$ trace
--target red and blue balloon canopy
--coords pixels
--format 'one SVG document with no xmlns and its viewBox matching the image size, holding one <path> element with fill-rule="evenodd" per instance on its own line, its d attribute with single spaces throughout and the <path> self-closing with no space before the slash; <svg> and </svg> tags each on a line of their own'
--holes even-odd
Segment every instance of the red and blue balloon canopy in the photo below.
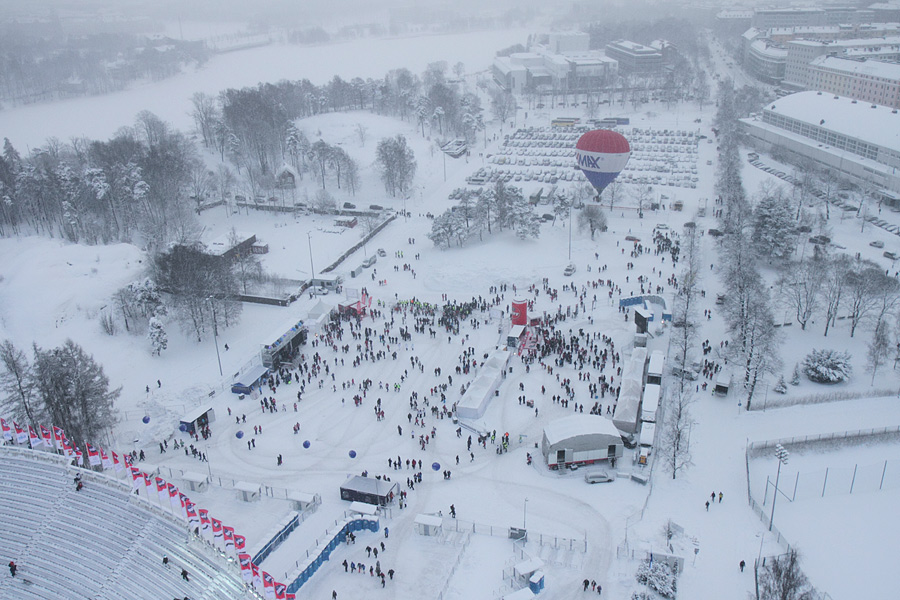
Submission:
<svg viewBox="0 0 900 600">
<path fill-rule="evenodd" d="M 625 137 L 614 131 L 601 129 L 589 131 L 582 135 L 576 144 L 576 168 L 580 169 L 595 188 L 599 194 L 611 183 L 625 167 L 631 155 L 630 145 Z"/>
</svg>

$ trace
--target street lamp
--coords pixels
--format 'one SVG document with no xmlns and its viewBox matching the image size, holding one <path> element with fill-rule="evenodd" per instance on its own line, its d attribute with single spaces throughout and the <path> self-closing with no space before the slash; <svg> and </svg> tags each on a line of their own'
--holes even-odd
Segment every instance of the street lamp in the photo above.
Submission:
<svg viewBox="0 0 900 600">
<path fill-rule="evenodd" d="M 206 298 L 210 305 L 211 309 L 213 313 L 213 329 L 215 345 L 220 376 L 221 377 L 223 376 L 223 372 L 217 338 L 217 317 L 214 300 L 212 296 Z"/>
<path fill-rule="evenodd" d="M 528 498 L 527 500 L 527 496 L 524 500 L 523 513 L 523 530 L 527 529 L 526 528 L 527 506 Z"/>
<path fill-rule="evenodd" d="M 313 259 L 311 241 L 311 231 L 306 234 L 308 235 L 309 251 L 311 271 L 311 279 L 310 283 L 312 284 L 312 280 L 315 279 L 315 272 L 313 264 Z"/>
<path fill-rule="evenodd" d="M 789 455 L 788 451 L 779 443 L 776 447 L 775 455 L 778 460 L 778 468 L 776 477 L 775 488 L 773 496 L 773 501 L 769 527 L 768 530 L 771 531 L 773 526 L 775 505 L 777 499 L 779 478 L 780 478 L 780 472 L 782 464 L 787 464 Z"/>
</svg>

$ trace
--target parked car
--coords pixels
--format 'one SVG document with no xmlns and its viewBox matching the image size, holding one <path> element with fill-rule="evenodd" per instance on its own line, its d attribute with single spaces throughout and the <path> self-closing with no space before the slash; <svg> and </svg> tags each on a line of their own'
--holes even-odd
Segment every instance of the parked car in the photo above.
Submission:
<svg viewBox="0 0 900 600">
<path fill-rule="evenodd" d="M 356 209 L 356 205 L 349 202 L 345 202 L 343 205 L 343 208 L 346 209 L 353 210 L 351 209 Z"/>
<path fill-rule="evenodd" d="M 660 223 L 656 225 L 656 229 L 661 230 L 668 230 L 669 228 L 668 224 Z"/>
<path fill-rule="evenodd" d="M 593 470 L 585 473 L 584 478 L 585 482 L 589 484 L 613 482 L 615 478 L 606 471 L 604 470 Z"/>
<path fill-rule="evenodd" d="M 386 251 L 382 248 L 378 248 L 377 251 L 377 255 L 381 257 L 386 257 Z"/>
<path fill-rule="evenodd" d="M 322 295 L 326 295 L 330 292 L 328 289 L 322 286 L 311 286 L 308 290 L 310 294 L 314 296 Z"/>
<path fill-rule="evenodd" d="M 571 276 L 575 273 L 576 269 L 574 263 L 569 263 L 566 267 L 564 271 L 564 275 L 567 276 Z"/>
<path fill-rule="evenodd" d="M 877 248 L 883 248 L 884 246 L 884 242 L 879 240 L 877 240 L 870 242 L 870 246 Z"/>
<path fill-rule="evenodd" d="M 377 260 L 377 256 L 368 256 L 362 263 L 362 266 L 366 268 L 370 267 L 375 264 Z"/>
<path fill-rule="evenodd" d="M 892 261 L 898 259 L 898 255 L 894 252 L 888 251 L 883 252 L 883 256 L 892 260 Z"/>
</svg>

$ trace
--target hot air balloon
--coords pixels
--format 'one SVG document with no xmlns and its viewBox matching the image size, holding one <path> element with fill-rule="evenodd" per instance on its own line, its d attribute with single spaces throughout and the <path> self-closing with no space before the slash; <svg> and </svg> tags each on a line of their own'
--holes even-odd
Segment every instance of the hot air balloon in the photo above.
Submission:
<svg viewBox="0 0 900 600">
<path fill-rule="evenodd" d="M 357 455 L 356 451 L 354 450 L 350 450 L 349 453 L 350 458 L 355 458 Z"/>
<path fill-rule="evenodd" d="M 630 157 L 631 151 L 629 143 L 625 137 L 614 131 L 598 129 L 587 132 L 580 137 L 576 145 L 576 168 L 580 169 L 597 191 L 598 195 L 611 183 L 626 165 Z"/>
<path fill-rule="evenodd" d="M 305 440 L 302 445 L 306 449 L 310 448 L 311 443 L 310 442 L 309 440 Z"/>
<path fill-rule="evenodd" d="M 244 431 L 240 430 L 236 432 L 235 435 L 237 439 L 242 439 L 244 435 Z"/>
<path fill-rule="evenodd" d="M 145 424 L 149 424 L 150 420 L 150 416 L 146 415 L 142 418 L 142 422 Z"/>
</svg>

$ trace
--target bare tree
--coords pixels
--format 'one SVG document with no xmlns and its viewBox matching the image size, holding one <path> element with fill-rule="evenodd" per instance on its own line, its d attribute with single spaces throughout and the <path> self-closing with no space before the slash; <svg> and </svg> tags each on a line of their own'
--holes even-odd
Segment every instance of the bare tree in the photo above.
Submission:
<svg viewBox="0 0 900 600">
<path fill-rule="evenodd" d="M 9 340 L 4 340 L 0 345 L 0 366 L 3 370 L 0 374 L 0 389 L 4 394 L 1 405 L 4 411 L 8 411 L 16 418 L 25 418 L 33 427 L 37 427 L 37 417 L 35 404 L 33 374 L 32 367 L 25 353 L 19 349 Z"/>
<path fill-rule="evenodd" d="M 867 350 L 868 365 L 869 369 L 872 373 L 872 379 L 871 384 L 873 385 L 878 368 L 888 360 L 888 354 L 891 349 L 891 341 L 888 332 L 887 322 L 881 320 L 875 328 L 872 339 L 868 345 Z"/>
<path fill-rule="evenodd" d="M 852 270 L 851 259 L 847 254 L 840 254 L 829 260 L 826 265 L 822 283 L 822 299 L 825 309 L 826 318 L 824 336 L 827 336 L 830 328 L 835 323 L 847 282 L 847 274 Z"/>
<path fill-rule="evenodd" d="M 591 204 L 584 206 L 578 216 L 578 220 L 579 226 L 583 229 L 589 229 L 591 235 L 591 239 L 594 239 L 594 235 L 596 231 L 603 231 L 606 227 L 606 215 L 598 205 Z"/>
<path fill-rule="evenodd" d="M 774 325 L 774 318 L 771 311 L 769 297 L 767 292 L 764 288 L 758 290 L 752 297 L 748 305 L 747 322 L 745 332 L 746 337 L 739 357 L 744 363 L 744 384 L 747 395 L 746 400 L 746 410 L 750 410 L 754 394 L 760 379 L 778 370 L 781 365 L 779 353 L 780 339 Z"/>
<path fill-rule="evenodd" d="M 802 330 L 805 330 L 809 321 L 818 309 L 820 296 L 826 274 L 826 263 L 820 259 L 808 259 L 787 265 L 779 281 L 783 301 L 793 310 Z"/>
<path fill-rule="evenodd" d="M 356 133 L 362 147 L 364 147 L 366 142 L 368 138 L 368 128 L 361 123 L 357 123 L 354 129 L 355 133 Z"/>
<path fill-rule="evenodd" d="M 683 269 L 680 276 L 678 289 L 674 300 L 673 313 L 673 322 L 676 328 L 672 335 L 672 342 L 675 348 L 676 360 L 682 367 L 679 373 L 679 393 L 685 394 L 687 371 L 686 366 L 689 362 L 689 355 L 696 343 L 698 325 L 697 320 L 697 301 L 700 290 L 701 271 L 700 266 L 700 238 L 696 227 L 685 227 L 681 242 Z"/>
<path fill-rule="evenodd" d="M 692 458 L 690 450 L 690 434 L 694 422 L 691 415 L 690 407 L 694 400 L 689 387 L 685 392 L 675 391 L 667 404 L 662 439 L 662 450 L 665 463 L 672 474 L 672 478 L 676 479 L 678 474 L 692 464 Z"/>
<path fill-rule="evenodd" d="M 503 90 L 494 90 L 491 94 L 491 110 L 493 114 L 500 122 L 502 132 L 506 120 L 515 114 L 516 106 L 516 102 L 515 98 L 511 92 Z"/>
<path fill-rule="evenodd" d="M 846 275 L 846 283 L 849 318 L 851 326 L 850 331 L 850 337 L 854 336 L 856 329 L 864 318 L 877 307 L 878 303 L 876 295 L 879 281 L 884 275 L 879 267 L 871 261 L 865 260 L 855 263 L 854 269 Z"/>
<path fill-rule="evenodd" d="M 764 600 L 814 600 L 817 596 L 815 590 L 809 583 L 807 578 L 800 568 L 798 551 L 792 548 L 787 554 L 767 560 L 767 564 L 759 571 L 759 599 Z"/>
<path fill-rule="evenodd" d="M 653 198 L 653 189 L 651 185 L 647 184 L 641 184 L 632 190 L 632 196 L 638 206 L 639 216 L 643 217 L 644 208 L 649 206 Z"/>
</svg>

